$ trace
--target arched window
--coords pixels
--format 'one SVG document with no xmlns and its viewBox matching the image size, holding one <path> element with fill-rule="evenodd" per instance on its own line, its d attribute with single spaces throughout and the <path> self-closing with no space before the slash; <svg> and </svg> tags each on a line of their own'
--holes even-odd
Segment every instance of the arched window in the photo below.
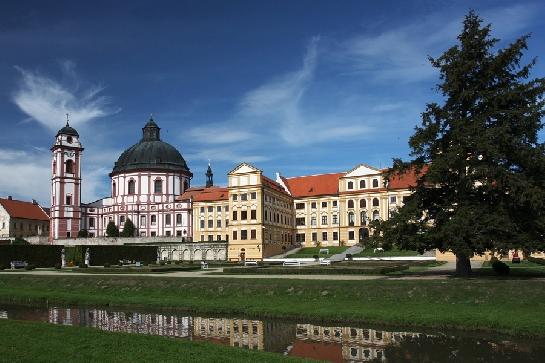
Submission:
<svg viewBox="0 0 545 363">
<path fill-rule="evenodd" d="M 379 183 L 378 179 L 373 179 L 372 183 L 373 187 L 373 188 L 377 188 L 379 187 Z"/>
<path fill-rule="evenodd" d="M 360 214 L 360 221 L 361 225 L 366 225 L 367 219 L 367 217 L 366 212 L 362 211 Z"/>
<path fill-rule="evenodd" d="M 162 193 L 162 180 L 159 179 L 154 181 L 154 193 L 158 194 Z"/>
<path fill-rule="evenodd" d="M 135 194 L 135 181 L 133 180 L 129 180 L 128 185 L 128 194 Z"/>
<path fill-rule="evenodd" d="M 379 206 L 379 199 L 377 198 L 373 198 L 373 206 Z"/>
<path fill-rule="evenodd" d="M 350 226 L 353 226 L 355 222 L 355 217 L 353 212 L 349 212 L 348 215 L 348 222 Z"/>
<path fill-rule="evenodd" d="M 359 207 L 362 208 L 366 208 L 366 201 L 365 199 L 361 199 L 359 202 Z"/>
<path fill-rule="evenodd" d="M 350 208 L 354 208 L 354 201 L 352 200 L 348 200 L 348 206 L 346 207 Z"/>
<path fill-rule="evenodd" d="M 74 164 L 72 160 L 67 160 L 65 164 L 65 172 L 68 173 L 72 174 L 74 171 Z"/>
<path fill-rule="evenodd" d="M 377 212 L 376 209 L 373 213 L 373 220 L 378 220 L 380 219 L 380 215 L 378 210 Z"/>
<path fill-rule="evenodd" d="M 352 189 L 354 188 L 353 183 L 352 181 L 348 181 L 347 185 L 347 189 L 351 190 Z"/>
<path fill-rule="evenodd" d="M 53 174 L 56 175 L 56 169 L 57 165 L 56 161 L 53 161 Z"/>
<path fill-rule="evenodd" d="M 365 180 L 360 180 L 359 185 L 360 189 L 364 189 L 366 188 L 366 184 Z"/>
<path fill-rule="evenodd" d="M 116 184 L 117 183 L 113 182 L 112 187 L 112 197 L 116 197 Z"/>
</svg>

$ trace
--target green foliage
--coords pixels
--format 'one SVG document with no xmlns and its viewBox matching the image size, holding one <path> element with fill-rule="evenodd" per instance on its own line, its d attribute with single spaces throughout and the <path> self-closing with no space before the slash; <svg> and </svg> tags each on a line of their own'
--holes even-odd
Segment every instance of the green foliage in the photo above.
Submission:
<svg viewBox="0 0 545 363">
<path fill-rule="evenodd" d="M 36 267 L 36 266 L 32 264 L 29 264 L 25 266 L 24 269 L 30 271 L 30 270 L 34 270 Z"/>
<path fill-rule="evenodd" d="M 20 237 L 16 237 L 13 242 L 12 244 L 15 245 L 30 245 L 30 243 L 24 239 Z"/>
<path fill-rule="evenodd" d="M 56 263 L 54 266 L 54 268 L 58 270 L 62 269 L 62 264 L 60 263 Z"/>
<path fill-rule="evenodd" d="M 110 237 L 119 237 L 119 230 L 118 228 L 113 221 L 110 221 L 107 226 L 106 233 L 107 236 Z"/>
<path fill-rule="evenodd" d="M 493 259 L 492 261 L 491 259 L 491 264 L 492 268 L 496 274 L 501 275 L 508 275 L 510 271 L 510 267 L 505 263 L 497 259 Z"/>
<path fill-rule="evenodd" d="M 130 220 L 132 219 L 127 218 L 124 224 L 122 232 L 120 234 L 121 237 L 134 237 L 136 229 L 134 223 Z"/>
<path fill-rule="evenodd" d="M 0 245 L 0 265 L 9 266 L 11 261 L 25 261 L 38 267 L 53 267 L 56 263 L 60 263 L 62 246 L 50 245 Z"/>
<path fill-rule="evenodd" d="M 521 64 L 528 37 L 523 36 L 505 48 L 497 50 L 498 40 L 491 37 L 490 25 L 482 26 L 482 20 L 472 11 L 465 17 L 462 33 L 458 37 L 458 43 L 438 58 L 430 58 L 432 65 L 439 70 L 441 82 L 437 87 L 444 98 L 444 104 L 430 103 L 422 115 L 422 122 L 409 141 L 413 159 L 407 163 L 396 159 L 388 179 L 408 171 L 416 172 L 418 176 L 417 184 L 412 195 L 406 199 L 404 206 L 387 221 L 371 223 L 376 230 L 373 239 L 386 243 L 392 243 L 404 249 L 423 251 L 437 248 L 441 251 L 451 250 L 458 257 L 457 270 L 461 276 L 471 273 L 469 261 L 471 256 L 489 251 L 504 253 L 511 249 L 522 249 L 529 252 L 545 250 L 545 145 L 538 140 L 538 133 L 543 127 L 545 79 L 528 79 L 534 60 L 525 65 Z"/>
<path fill-rule="evenodd" d="M 82 230 L 78 231 L 77 238 L 85 238 L 89 237 L 89 234 L 87 230 L 85 229 L 80 229 Z"/>
<path fill-rule="evenodd" d="M 91 261 L 92 265 L 100 266 L 100 265 L 104 266 L 105 263 L 114 264 L 118 264 L 120 260 L 141 261 L 151 262 L 156 260 L 157 254 L 157 247 L 153 246 L 138 246 L 125 245 L 121 246 L 89 246 L 84 248 L 89 248 Z"/>
</svg>

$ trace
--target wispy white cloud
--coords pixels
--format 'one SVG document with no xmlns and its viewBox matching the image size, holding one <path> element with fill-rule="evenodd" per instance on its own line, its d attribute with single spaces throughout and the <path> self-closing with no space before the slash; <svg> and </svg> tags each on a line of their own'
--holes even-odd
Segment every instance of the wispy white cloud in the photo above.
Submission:
<svg viewBox="0 0 545 363">
<path fill-rule="evenodd" d="M 188 131 L 188 136 L 209 144 L 225 144 L 239 142 L 251 139 L 257 136 L 255 133 L 244 130 L 235 130 L 223 124 L 212 124 L 205 127 L 195 127 Z"/>
<path fill-rule="evenodd" d="M 64 80 L 58 80 L 44 74 L 17 66 L 15 68 L 20 73 L 21 77 L 17 90 L 12 94 L 12 99 L 22 112 L 49 129 L 55 130 L 63 125 L 66 113 L 70 114 L 71 123 L 75 126 L 80 126 L 94 119 L 107 116 L 120 110 L 111 107 L 109 98 L 101 94 L 105 87 L 98 85 L 90 85 L 85 88 L 81 87 L 81 83 L 75 71 L 75 65 L 72 61 L 66 60 L 60 64 Z"/>
<path fill-rule="evenodd" d="M 251 153 L 246 153 L 233 150 L 233 148 L 223 147 L 217 148 L 208 148 L 192 153 L 186 153 L 184 156 L 191 160 L 206 161 L 211 160 L 214 162 L 226 162 L 235 164 L 243 161 L 248 162 L 261 162 L 269 160 L 270 158 L 260 155 L 255 155 Z"/>
</svg>

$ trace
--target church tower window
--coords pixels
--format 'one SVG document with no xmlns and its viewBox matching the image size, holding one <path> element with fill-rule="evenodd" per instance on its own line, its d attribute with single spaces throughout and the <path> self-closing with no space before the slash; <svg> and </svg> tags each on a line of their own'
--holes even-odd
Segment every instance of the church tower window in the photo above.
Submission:
<svg viewBox="0 0 545 363">
<path fill-rule="evenodd" d="M 71 174 L 73 173 L 73 161 L 71 160 L 67 160 L 65 164 L 65 172 Z"/>
<path fill-rule="evenodd" d="M 159 179 L 154 181 L 154 193 L 159 194 L 163 193 L 162 192 L 162 180 Z"/>
<path fill-rule="evenodd" d="M 135 194 L 135 181 L 133 180 L 129 180 L 128 185 L 128 194 Z"/>
</svg>

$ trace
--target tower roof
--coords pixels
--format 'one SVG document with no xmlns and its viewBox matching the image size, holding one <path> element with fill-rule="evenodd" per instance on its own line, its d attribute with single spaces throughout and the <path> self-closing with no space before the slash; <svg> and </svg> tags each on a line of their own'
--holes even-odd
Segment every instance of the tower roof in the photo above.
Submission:
<svg viewBox="0 0 545 363">
<path fill-rule="evenodd" d="M 66 125 L 58 131 L 56 136 L 63 135 L 65 135 L 79 137 L 79 135 L 77 131 L 72 127 L 69 124 L 69 122 L 67 118 Z"/>
</svg>

